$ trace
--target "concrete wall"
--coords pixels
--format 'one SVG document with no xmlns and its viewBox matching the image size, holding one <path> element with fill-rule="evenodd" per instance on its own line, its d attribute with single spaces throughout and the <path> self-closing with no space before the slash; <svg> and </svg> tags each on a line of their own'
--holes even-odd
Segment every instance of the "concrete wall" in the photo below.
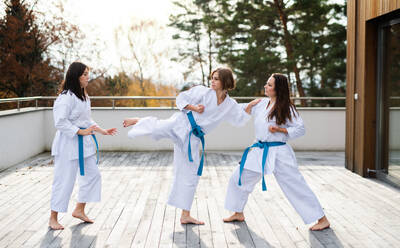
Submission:
<svg viewBox="0 0 400 248">
<path fill-rule="evenodd" d="M 0 170 L 20 162 L 43 151 L 50 150 L 55 131 L 51 109 L 42 109 L 35 111 L 0 115 L 1 138 L 0 142 Z M 170 150 L 174 147 L 169 140 L 161 140 L 156 142 L 147 137 L 142 137 L 132 140 L 127 137 L 128 129 L 122 127 L 122 120 L 127 117 L 140 117 L 152 115 L 161 118 L 167 118 L 177 111 L 173 109 L 151 109 L 147 108 L 139 109 L 128 108 L 124 109 L 114 109 L 101 108 L 92 110 L 93 119 L 104 128 L 117 127 L 119 132 L 116 137 L 97 135 L 101 150 L 113 151 L 152 150 Z M 306 125 L 306 135 L 296 140 L 290 142 L 294 149 L 299 150 L 345 150 L 345 109 L 312 109 L 298 109 Z M 245 127 L 235 128 L 225 122 L 206 136 L 206 150 L 241 150 L 254 142 L 254 131 L 253 124 L 251 120 Z"/>
<path fill-rule="evenodd" d="M 44 111 L 39 110 L 35 111 L 4 115 L 0 115 L 0 171 L 25 160 L 44 151 L 47 147 L 46 140 L 43 138 L 49 133 L 45 126 L 44 117 L 47 113 Z"/>
</svg>

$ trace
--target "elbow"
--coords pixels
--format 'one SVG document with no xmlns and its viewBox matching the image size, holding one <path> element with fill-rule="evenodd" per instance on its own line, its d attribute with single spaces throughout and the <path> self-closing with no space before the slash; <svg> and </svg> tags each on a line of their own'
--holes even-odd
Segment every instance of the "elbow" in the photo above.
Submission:
<svg viewBox="0 0 400 248">
<path fill-rule="evenodd" d="M 182 111 L 183 109 L 184 111 L 185 107 L 189 104 L 187 102 L 179 101 L 177 101 L 176 104 L 177 108 Z"/>
<path fill-rule="evenodd" d="M 297 134 L 296 136 L 299 137 L 301 137 L 305 135 L 306 131 L 303 125 L 302 127 L 298 129 Z"/>
<path fill-rule="evenodd" d="M 300 129 L 300 133 L 301 135 L 299 136 L 304 136 L 306 134 L 306 130 L 303 124 L 302 127 Z"/>
<path fill-rule="evenodd" d="M 61 130 L 64 129 L 64 126 L 62 122 L 58 121 L 55 122 L 55 127 L 57 130 Z"/>
</svg>

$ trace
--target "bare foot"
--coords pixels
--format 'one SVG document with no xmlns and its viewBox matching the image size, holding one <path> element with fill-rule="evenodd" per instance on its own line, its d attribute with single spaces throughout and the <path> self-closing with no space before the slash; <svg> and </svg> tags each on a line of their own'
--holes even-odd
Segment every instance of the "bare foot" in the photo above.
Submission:
<svg viewBox="0 0 400 248">
<path fill-rule="evenodd" d="M 231 216 L 227 218 L 224 218 L 223 221 L 226 222 L 233 222 L 235 221 L 242 222 L 246 219 L 245 218 L 243 213 L 239 213 L 237 212 L 235 213 Z"/>
<path fill-rule="evenodd" d="M 139 118 L 128 118 L 123 121 L 123 125 L 124 127 L 128 127 L 132 125 L 134 125 L 141 119 Z"/>
<path fill-rule="evenodd" d="M 49 227 L 53 230 L 62 230 L 65 228 L 55 219 L 50 219 L 49 222 Z"/>
<path fill-rule="evenodd" d="M 180 220 L 181 224 L 191 224 L 204 225 L 204 222 L 202 221 L 197 220 L 190 216 L 181 216 Z"/>
<path fill-rule="evenodd" d="M 310 230 L 315 231 L 320 231 L 326 229 L 330 227 L 330 224 L 327 218 L 326 217 L 325 215 L 323 218 L 322 216 L 322 218 L 318 220 L 318 223 L 311 227 L 310 226 Z"/>
<path fill-rule="evenodd" d="M 81 220 L 87 223 L 94 223 L 94 221 L 88 218 L 84 212 L 82 212 L 74 211 L 72 214 L 72 216 Z"/>
</svg>

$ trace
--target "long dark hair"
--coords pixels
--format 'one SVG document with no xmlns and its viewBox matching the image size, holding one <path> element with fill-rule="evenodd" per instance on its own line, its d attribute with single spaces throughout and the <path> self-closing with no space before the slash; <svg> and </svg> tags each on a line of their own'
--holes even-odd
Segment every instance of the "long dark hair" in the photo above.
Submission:
<svg viewBox="0 0 400 248">
<path fill-rule="evenodd" d="M 292 122 L 292 115 L 291 110 L 293 110 L 293 113 L 297 113 L 296 107 L 293 103 L 290 98 L 288 81 L 286 75 L 275 73 L 271 75 L 275 80 L 275 84 L 274 89 L 276 93 L 276 101 L 274 106 L 270 112 L 268 116 L 268 121 L 274 117 L 276 118 L 276 124 L 279 125 L 285 124 L 287 119 Z"/>
<path fill-rule="evenodd" d="M 83 101 L 86 101 L 86 94 L 85 89 L 81 87 L 79 79 L 79 77 L 83 75 L 84 72 L 88 67 L 84 64 L 80 62 L 73 62 L 69 67 L 65 77 L 65 80 L 61 83 L 59 91 L 59 93 L 64 94 L 66 94 L 68 90 L 69 90 L 74 93 L 77 97 Z"/>
</svg>

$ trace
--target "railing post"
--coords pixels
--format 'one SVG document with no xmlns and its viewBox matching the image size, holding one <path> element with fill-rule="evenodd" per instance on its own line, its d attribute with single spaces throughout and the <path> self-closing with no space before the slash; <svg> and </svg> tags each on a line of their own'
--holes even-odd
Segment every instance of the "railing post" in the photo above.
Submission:
<svg viewBox="0 0 400 248">
<path fill-rule="evenodd" d="M 20 102 L 21 101 L 17 100 L 17 110 L 20 111 Z"/>
<path fill-rule="evenodd" d="M 36 99 L 35 102 L 36 109 L 38 109 L 38 99 Z"/>
<path fill-rule="evenodd" d="M 112 108 L 114 111 L 115 107 L 115 99 L 112 99 Z"/>
</svg>

